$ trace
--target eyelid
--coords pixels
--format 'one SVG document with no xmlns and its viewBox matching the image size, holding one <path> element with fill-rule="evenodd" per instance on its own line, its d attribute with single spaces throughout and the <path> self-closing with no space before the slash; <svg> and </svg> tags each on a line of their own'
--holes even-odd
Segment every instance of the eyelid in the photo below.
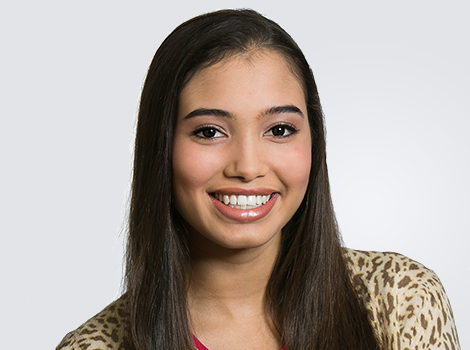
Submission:
<svg viewBox="0 0 470 350">
<path fill-rule="evenodd" d="M 271 126 L 265 134 L 271 133 L 271 135 L 267 135 L 278 139 L 285 139 L 293 136 L 299 132 L 300 130 L 293 124 L 285 122 L 281 122 L 279 123 L 274 124 L 276 125 Z M 272 130 L 277 127 L 282 127 L 286 128 L 289 132 L 289 134 L 288 135 L 284 135 L 278 136 L 272 134 Z"/>
<path fill-rule="evenodd" d="M 222 130 L 221 132 L 221 128 L 212 124 L 205 124 L 203 125 L 199 125 L 192 133 L 192 135 L 198 138 L 198 139 L 207 140 L 209 141 L 218 139 L 223 137 L 226 135 Z M 219 135 L 220 136 L 208 137 L 201 135 L 197 135 L 208 129 L 214 129 L 216 132 L 216 136 L 218 132 Z"/>
</svg>

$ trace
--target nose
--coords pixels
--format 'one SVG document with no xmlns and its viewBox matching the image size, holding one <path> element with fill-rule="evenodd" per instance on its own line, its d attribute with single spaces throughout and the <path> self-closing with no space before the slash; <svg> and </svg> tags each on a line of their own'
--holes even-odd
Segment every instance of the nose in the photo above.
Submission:
<svg viewBox="0 0 470 350">
<path fill-rule="evenodd" d="M 245 182 L 249 182 L 257 178 L 265 176 L 269 171 L 267 152 L 262 145 L 262 140 L 255 140 L 247 138 L 238 142 L 234 142 L 227 156 L 227 162 L 224 171 L 224 175 L 231 178 L 238 178 Z"/>
</svg>

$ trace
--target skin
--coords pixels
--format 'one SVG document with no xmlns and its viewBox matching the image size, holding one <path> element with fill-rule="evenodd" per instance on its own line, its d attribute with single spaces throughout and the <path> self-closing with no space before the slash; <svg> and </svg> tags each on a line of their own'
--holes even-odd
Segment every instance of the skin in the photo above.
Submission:
<svg viewBox="0 0 470 350">
<path fill-rule="evenodd" d="M 279 249 L 281 230 L 298 208 L 305 194 L 311 166 L 311 140 L 304 93 L 300 83 L 280 54 L 266 49 L 230 57 L 196 73 L 181 92 L 174 139 L 173 160 L 173 188 L 176 208 L 190 227 L 193 250 L 193 263 L 188 299 L 192 331 L 210 349 L 224 350 L 246 348 L 264 350 L 281 349 L 280 340 L 264 310 L 265 290 Z M 245 191 L 274 193 L 273 207 L 261 218 L 245 222 L 229 217 L 218 209 L 212 194 Z"/>
</svg>

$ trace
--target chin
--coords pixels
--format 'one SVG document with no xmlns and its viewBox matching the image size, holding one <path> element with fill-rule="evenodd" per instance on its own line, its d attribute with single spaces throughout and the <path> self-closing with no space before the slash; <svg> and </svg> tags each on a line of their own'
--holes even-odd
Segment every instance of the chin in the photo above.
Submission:
<svg viewBox="0 0 470 350">
<path fill-rule="evenodd" d="M 280 240 L 280 231 L 273 235 L 263 237 L 259 235 L 259 232 L 248 232 L 244 230 L 238 230 L 237 234 L 223 237 L 219 236 L 214 236 L 207 233 L 204 234 L 194 231 L 192 235 L 193 241 L 193 246 L 197 251 L 209 253 L 216 253 L 217 249 L 227 253 L 227 250 L 231 250 L 235 251 L 255 249 L 270 246 L 275 246 L 277 250 Z"/>
</svg>

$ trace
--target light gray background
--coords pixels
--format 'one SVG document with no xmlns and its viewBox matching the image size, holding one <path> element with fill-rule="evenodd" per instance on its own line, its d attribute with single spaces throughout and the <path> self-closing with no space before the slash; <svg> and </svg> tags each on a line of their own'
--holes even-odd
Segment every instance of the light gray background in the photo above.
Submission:
<svg viewBox="0 0 470 350">
<path fill-rule="evenodd" d="M 122 271 L 123 235 L 130 179 L 133 135 L 140 90 L 151 58 L 162 40 L 181 22 L 201 13 L 226 7 L 251 7 L 275 20 L 289 32 L 302 48 L 314 71 L 326 117 L 328 135 L 328 157 L 334 203 L 345 242 L 350 247 L 364 250 L 397 251 L 423 263 L 439 275 L 451 300 L 463 349 L 469 346 L 469 227 L 470 170 L 469 111 L 469 6 L 463 1 L 281 1 L 133 1 L 29 1 L 11 2 L 0 6 L 1 59 L 0 70 L 0 158 L 2 166 L 0 181 L 1 236 L 0 240 L 2 349 L 52 349 L 65 334 L 99 311 L 119 294 Z"/>
</svg>

